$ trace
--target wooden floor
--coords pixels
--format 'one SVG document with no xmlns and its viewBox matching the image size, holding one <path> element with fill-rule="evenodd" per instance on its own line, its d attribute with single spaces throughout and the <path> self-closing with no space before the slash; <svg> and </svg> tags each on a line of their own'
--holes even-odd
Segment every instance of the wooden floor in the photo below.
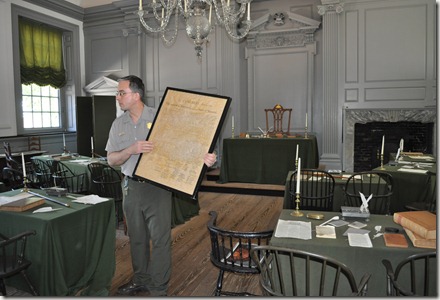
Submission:
<svg viewBox="0 0 440 300">
<path fill-rule="evenodd" d="M 235 194 L 204 192 L 199 192 L 200 211 L 198 216 L 194 217 L 185 223 L 172 229 L 172 275 L 169 285 L 168 296 L 212 296 L 215 289 L 218 271 L 212 264 L 209 257 L 210 249 L 210 241 L 206 225 L 209 219 L 209 211 L 214 210 L 218 212 L 217 225 L 235 230 L 256 231 L 274 228 L 282 207 L 283 197 Z M 111 287 L 110 296 L 117 296 L 117 288 L 131 279 L 132 275 L 129 240 L 119 229 L 117 233 L 116 256 L 116 270 Z M 225 274 L 223 290 L 232 291 L 245 291 L 257 295 L 261 295 L 261 290 L 258 283 L 258 275 L 247 275 Z M 138 293 L 137 296 L 147 296 L 147 293 Z"/>
</svg>

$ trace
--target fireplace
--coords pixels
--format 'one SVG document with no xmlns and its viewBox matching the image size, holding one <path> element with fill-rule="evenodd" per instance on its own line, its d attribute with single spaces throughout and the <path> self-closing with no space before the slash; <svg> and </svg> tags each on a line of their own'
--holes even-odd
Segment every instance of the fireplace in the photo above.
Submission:
<svg viewBox="0 0 440 300">
<path fill-rule="evenodd" d="M 370 170 L 380 165 L 380 161 L 378 157 L 382 141 L 382 136 L 385 135 L 384 163 L 388 163 L 389 154 L 396 152 L 401 138 L 405 139 L 404 151 L 408 151 L 430 153 L 436 153 L 436 143 L 435 139 L 436 133 L 436 109 L 392 110 L 380 110 L 346 109 L 344 112 L 344 135 L 343 139 L 344 145 L 344 170 L 350 172 L 366 170 Z M 355 140 L 360 143 L 365 145 L 355 145 Z M 356 138 L 356 132 L 360 137 Z"/>
</svg>

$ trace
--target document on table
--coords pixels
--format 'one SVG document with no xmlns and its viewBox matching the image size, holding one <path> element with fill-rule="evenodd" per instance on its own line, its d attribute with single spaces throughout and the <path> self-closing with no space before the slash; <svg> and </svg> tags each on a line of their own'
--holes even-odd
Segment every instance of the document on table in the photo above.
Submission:
<svg viewBox="0 0 440 300">
<path fill-rule="evenodd" d="M 349 245 L 353 247 L 361 247 L 372 248 L 373 246 L 370 238 L 368 234 L 362 234 L 352 233 L 348 233 L 348 235 Z"/>
<path fill-rule="evenodd" d="M 73 202 L 87 204 L 91 204 L 93 205 L 102 202 L 108 201 L 110 199 L 100 197 L 97 195 L 88 195 L 86 196 L 78 197 L 77 199 L 72 201 Z"/>
<path fill-rule="evenodd" d="M 329 238 L 336 239 L 336 235 L 335 228 L 334 226 L 326 225 L 324 226 L 316 226 L 316 237 L 321 238 Z"/>
<path fill-rule="evenodd" d="M 419 169 L 407 168 L 399 168 L 397 171 L 405 172 L 416 173 L 424 174 L 428 172 L 428 170 Z"/>
<path fill-rule="evenodd" d="M 279 219 L 275 232 L 274 236 L 281 238 L 296 238 L 305 240 L 312 239 L 311 228 L 311 222 L 296 221 L 292 221 L 284 220 Z"/>
</svg>

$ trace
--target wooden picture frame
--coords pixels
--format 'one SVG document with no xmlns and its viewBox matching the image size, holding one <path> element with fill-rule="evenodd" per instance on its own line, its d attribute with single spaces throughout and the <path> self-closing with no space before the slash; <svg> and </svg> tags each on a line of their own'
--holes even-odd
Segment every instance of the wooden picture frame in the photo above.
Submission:
<svg viewBox="0 0 440 300">
<path fill-rule="evenodd" d="M 135 168 L 133 175 L 165 189 L 195 198 L 197 192 L 207 168 L 203 160 L 205 154 L 213 151 L 224 120 L 231 102 L 231 98 L 222 96 L 168 87 L 166 90 L 146 140 L 154 142 L 153 152 L 141 154 Z"/>
</svg>

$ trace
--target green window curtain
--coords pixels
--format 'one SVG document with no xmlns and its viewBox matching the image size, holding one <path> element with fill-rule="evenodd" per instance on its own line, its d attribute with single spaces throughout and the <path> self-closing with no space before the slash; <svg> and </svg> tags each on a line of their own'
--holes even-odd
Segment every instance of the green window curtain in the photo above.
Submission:
<svg viewBox="0 0 440 300">
<path fill-rule="evenodd" d="M 22 84 L 29 84 L 34 83 L 41 86 L 49 85 L 55 88 L 62 88 L 66 83 L 66 79 L 63 59 L 62 36 L 62 31 L 44 24 L 38 23 L 25 18 L 20 17 L 19 22 L 20 63 L 21 79 Z"/>
</svg>

